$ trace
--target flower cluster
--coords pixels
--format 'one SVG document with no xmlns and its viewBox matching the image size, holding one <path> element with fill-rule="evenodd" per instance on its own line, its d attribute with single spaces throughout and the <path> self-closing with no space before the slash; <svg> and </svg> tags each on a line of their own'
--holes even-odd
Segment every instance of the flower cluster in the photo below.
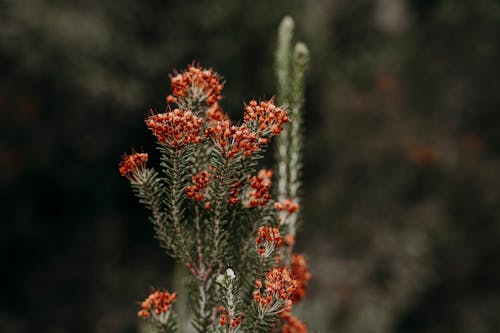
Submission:
<svg viewBox="0 0 500 333">
<path fill-rule="evenodd" d="M 251 208 L 258 206 L 263 206 L 270 200 L 271 196 L 269 192 L 271 185 L 272 169 L 261 169 L 258 174 L 258 175 L 251 178 L 250 183 L 252 190 L 248 192 L 249 201 L 247 205 Z"/>
<path fill-rule="evenodd" d="M 258 236 L 255 241 L 256 243 L 258 252 L 262 255 L 267 256 L 276 248 L 282 247 L 283 242 L 279 232 L 279 229 L 268 226 L 260 226 L 258 232 Z"/>
<path fill-rule="evenodd" d="M 207 109 L 206 114 L 208 120 L 215 122 L 223 120 L 228 120 L 229 118 L 223 111 L 217 102 Z"/>
<path fill-rule="evenodd" d="M 189 100 L 193 104 L 203 102 L 210 106 L 211 106 L 221 99 L 221 95 L 220 94 L 225 84 L 220 82 L 222 77 L 211 69 L 205 69 L 199 66 L 189 65 L 186 71 L 183 72 L 171 77 L 171 88 L 172 94 L 167 97 L 167 102 L 175 102 L 181 100 Z"/>
<path fill-rule="evenodd" d="M 238 195 L 241 185 L 241 181 L 237 181 L 230 184 L 230 190 L 229 201 L 228 201 L 230 205 L 235 205 L 239 203 L 240 201 L 239 197 L 238 199 Z"/>
<path fill-rule="evenodd" d="M 281 332 L 284 333 L 308 333 L 306 325 L 299 320 L 299 319 L 294 316 L 288 311 L 284 311 L 284 312 L 280 314 L 280 316 L 284 321 Z"/>
<path fill-rule="evenodd" d="M 148 158 L 148 153 L 138 153 L 134 152 L 130 155 L 124 154 L 122 160 L 119 164 L 119 171 L 121 175 L 125 177 L 130 181 L 138 181 L 137 176 L 137 172 L 145 169 Z"/>
<path fill-rule="evenodd" d="M 229 322 L 230 327 L 233 328 L 241 325 L 242 318 L 241 317 L 237 317 L 235 318 L 231 318 Z M 228 323 L 228 314 L 224 312 L 220 314 L 219 323 L 220 326 L 226 326 Z"/>
<path fill-rule="evenodd" d="M 225 153 L 227 157 L 232 158 L 241 152 L 246 158 L 259 149 L 262 142 L 256 133 L 249 129 L 245 124 L 239 126 L 231 125 L 230 120 L 222 120 L 215 123 L 205 131 L 205 135 L 213 138 L 215 142 Z"/>
<path fill-rule="evenodd" d="M 293 279 L 289 270 L 284 267 L 277 267 L 265 274 L 264 288 L 264 292 L 261 293 L 262 286 L 262 281 L 258 279 L 256 280 L 255 285 L 256 290 L 253 292 L 254 301 L 258 302 L 261 308 L 268 309 L 284 302 L 285 307 L 279 306 L 274 310 L 280 313 L 284 311 L 290 311 L 291 309 L 292 302 L 290 298 L 297 286 L 297 282 Z"/>
<path fill-rule="evenodd" d="M 305 296 L 307 290 L 307 286 L 308 282 L 311 278 L 311 273 L 309 272 L 306 258 L 300 254 L 294 253 L 291 259 L 291 271 L 294 278 L 297 282 L 297 287 L 291 296 L 291 299 L 295 305 Z"/>
<path fill-rule="evenodd" d="M 202 192 L 207 187 L 210 180 L 210 173 L 204 170 L 202 170 L 202 171 L 192 176 L 192 179 L 194 183 L 194 185 L 186 187 L 185 192 L 187 197 L 194 200 L 199 201 L 203 200 L 205 196 Z"/>
<path fill-rule="evenodd" d="M 261 136 L 271 136 L 281 134 L 283 124 L 289 121 L 289 118 L 285 110 L 274 105 L 274 100 L 272 99 L 267 101 L 262 101 L 258 103 L 254 100 L 250 101 L 248 105 L 245 106 L 244 118 L 245 122 L 250 122 L 254 121 L 256 124 L 256 128 Z"/>
<path fill-rule="evenodd" d="M 286 199 L 282 202 L 276 202 L 274 205 L 275 208 L 280 212 L 284 210 L 285 211 L 289 214 L 292 214 L 299 210 L 299 205 L 291 200 L 292 199 Z"/>
<path fill-rule="evenodd" d="M 199 143 L 202 139 L 201 132 L 201 128 L 204 123 L 204 119 L 196 116 L 190 111 L 184 111 L 179 109 L 175 109 L 172 111 L 158 114 L 154 114 L 146 118 L 145 122 L 147 126 L 157 138 L 160 143 L 163 143 L 175 148 L 191 143 Z"/>
<path fill-rule="evenodd" d="M 141 309 L 138 313 L 138 316 L 142 318 L 147 318 L 151 316 L 155 319 L 161 322 L 165 322 L 168 318 L 168 313 L 172 304 L 176 299 L 176 293 L 170 293 L 166 290 L 163 291 L 155 290 L 141 303 Z"/>
</svg>

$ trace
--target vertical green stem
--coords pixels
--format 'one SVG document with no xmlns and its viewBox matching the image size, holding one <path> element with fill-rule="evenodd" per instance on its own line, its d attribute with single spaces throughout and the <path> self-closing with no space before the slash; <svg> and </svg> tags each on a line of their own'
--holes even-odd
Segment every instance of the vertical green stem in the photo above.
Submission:
<svg viewBox="0 0 500 333">
<path fill-rule="evenodd" d="M 289 85 L 290 77 L 290 48 L 294 25 L 294 20 L 290 17 L 285 17 L 282 21 L 279 27 L 276 53 L 275 54 L 275 70 L 277 81 L 277 102 L 286 107 L 290 106 L 289 105 L 290 89 Z M 289 152 L 288 153 L 289 143 L 289 131 L 288 126 L 285 126 L 280 136 L 277 137 L 277 142 L 275 156 L 277 164 L 276 176 L 277 182 L 277 200 L 282 201 L 287 198 L 288 186 L 288 167 L 287 163 Z"/>
<path fill-rule="evenodd" d="M 174 149 L 172 156 L 172 185 L 170 202 L 171 214 L 171 218 L 179 248 L 179 257 L 183 259 L 186 265 L 192 264 L 192 259 L 188 250 L 185 238 L 186 233 L 182 230 L 181 221 L 182 217 L 181 210 L 183 187 L 181 176 L 182 171 L 180 166 L 181 158 L 181 153 L 180 149 Z"/>
</svg>

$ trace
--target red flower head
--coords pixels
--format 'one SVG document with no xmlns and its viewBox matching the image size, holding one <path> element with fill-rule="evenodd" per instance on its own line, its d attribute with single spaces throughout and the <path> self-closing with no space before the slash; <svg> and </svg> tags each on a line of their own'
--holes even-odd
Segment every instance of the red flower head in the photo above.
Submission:
<svg viewBox="0 0 500 333">
<path fill-rule="evenodd" d="M 259 280 L 256 281 L 256 289 L 253 294 L 254 301 L 258 303 L 261 309 L 274 308 L 278 303 L 280 308 L 279 312 L 287 311 L 291 310 L 292 301 L 289 299 L 296 288 L 297 282 L 292 277 L 290 271 L 284 267 L 277 267 L 266 273 L 264 284 Z M 264 286 L 264 290 L 261 294 L 262 284 Z"/>
<path fill-rule="evenodd" d="M 288 214 L 292 214 L 299 210 L 299 206 L 296 202 L 292 202 L 292 200 L 290 199 L 285 199 L 284 201 L 280 203 L 278 202 L 275 203 L 274 206 L 277 210 L 281 212 L 281 211 L 285 210 Z"/>
<path fill-rule="evenodd" d="M 155 290 L 141 303 L 141 309 L 138 313 L 138 316 L 142 318 L 147 318 L 151 316 L 155 319 L 159 321 L 164 323 L 168 320 L 168 316 L 171 305 L 176 299 L 176 294 L 174 293 L 171 294 L 166 290 L 163 291 Z"/>
<path fill-rule="evenodd" d="M 133 151 L 132 155 L 123 154 L 122 160 L 119 164 L 119 173 L 130 181 L 140 182 L 136 173 L 141 172 L 146 168 L 146 163 L 148 159 L 148 153 L 138 153 Z"/>
<path fill-rule="evenodd" d="M 271 197 L 269 192 L 271 185 L 272 170 L 261 169 L 258 174 L 250 179 L 250 185 L 252 189 L 248 193 L 249 200 L 248 205 L 251 208 L 258 206 L 264 206 L 268 202 Z"/>
<path fill-rule="evenodd" d="M 282 247 L 283 242 L 279 232 L 279 229 L 268 226 L 260 226 L 258 232 L 258 236 L 255 240 L 259 254 L 267 256 L 276 248 Z"/>
<path fill-rule="evenodd" d="M 227 120 L 230 118 L 225 114 L 221 108 L 218 103 L 215 103 L 209 107 L 206 112 L 206 116 L 208 120 L 216 122 L 216 121 Z"/>
<path fill-rule="evenodd" d="M 289 312 L 287 311 L 286 311 L 282 313 L 281 312 L 280 316 L 284 321 L 284 323 L 282 327 L 282 333 L 308 333 L 307 326 L 299 320 Z"/>
<path fill-rule="evenodd" d="M 185 192 L 187 197 L 194 200 L 199 201 L 203 200 L 205 196 L 202 192 L 205 188 L 206 189 L 210 180 L 210 173 L 204 170 L 203 170 L 197 174 L 193 175 L 192 178 L 194 185 L 186 187 Z"/>
<path fill-rule="evenodd" d="M 281 133 L 283 124 L 289 121 L 287 113 L 284 109 L 275 106 L 273 98 L 269 100 L 258 103 L 254 100 L 250 101 L 248 105 L 245 106 L 244 120 L 250 127 L 258 132 L 260 136 L 265 137 L 277 135 Z"/>
<path fill-rule="evenodd" d="M 171 87 L 172 95 L 167 96 L 167 102 L 178 102 L 181 106 L 185 101 L 189 105 L 195 105 L 201 103 L 205 103 L 209 106 L 211 106 L 218 102 L 221 98 L 220 94 L 225 84 L 220 82 L 222 78 L 212 69 L 205 69 L 199 66 L 188 65 L 187 70 L 174 76 L 171 76 Z"/>
<path fill-rule="evenodd" d="M 216 122 L 206 130 L 205 135 L 213 138 L 215 142 L 226 155 L 226 156 L 231 158 L 240 153 L 247 157 L 260 148 L 260 143 L 258 135 L 252 131 L 244 124 L 240 126 L 231 125 L 230 120 L 222 120 Z"/>
<path fill-rule="evenodd" d="M 187 144 L 193 143 L 198 144 L 202 139 L 200 134 L 201 128 L 204 122 L 204 119 L 196 116 L 190 111 L 182 111 L 179 109 L 175 109 L 172 111 L 158 114 L 154 114 L 146 118 L 145 122 L 147 126 L 157 138 L 159 142 L 166 144 L 174 148 L 177 148 Z"/>
<path fill-rule="evenodd" d="M 307 289 L 308 282 L 311 278 L 311 273 L 309 272 L 306 258 L 300 254 L 294 253 L 291 259 L 291 271 L 294 278 L 297 282 L 297 287 L 291 296 L 291 299 L 295 305 L 296 304 L 299 303 L 301 299 L 305 296 Z"/>
</svg>

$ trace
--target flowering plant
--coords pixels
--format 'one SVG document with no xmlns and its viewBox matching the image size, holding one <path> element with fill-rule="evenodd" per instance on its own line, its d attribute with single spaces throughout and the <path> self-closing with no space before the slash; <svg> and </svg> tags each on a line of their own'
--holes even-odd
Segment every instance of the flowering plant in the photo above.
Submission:
<svg viewBox="0 0 500 333">
<path fill-rule="evenodd" d="M 161 246 L 173 257 L 182 262 L 191 274 L 188 288 L 191 304 L 193 326 L 199 332 L 306 332 L 306 326 L 291 314 L 292 309 L 304 296 L 310 276 L 305 258 L 293 252 L 299 214 L 299 182 L 301 147 L 300 112 L 303 102 L 303 76 L 308 58 L 307 48 L 300 43 L 290 52 L 293 22 L 290 18 L 285 18 L 280 27 L 279 41 L 276 57 L 276 68 L 278 79 L 278 98 L 282 106 L 276 106 L 274 99 L 248 102 L 244 107 L 244 121 L 240 124 L 233 123 L 219 105 L 224 84 L 222 77 L 213 70 L 191 65 L 184 71 L 171 76 L 171 94 L 166 97 L 167 107 L 164 113 L 151 112 L 145 120 L 146 125 L 156 137 L 161 158 L 161 171 L 147 167 L 148 154 L 135 152 L 124 156 L 119 166 L 120 173 L 128 179 L 140 200 L 151 212 L 150 218 Z M 178 327 L 172 305 L 177 295 L 164 290 L 154 290 L 140 305 L 139 317 L 151 319 L 160 332 L 178 332 Z M 271 191 L 273 171 L 256 168 L 273 136 L 283 135 L 275 148 L 278 165 L 276 176 L 278 185 L 274 200 Z"/>
</svg>

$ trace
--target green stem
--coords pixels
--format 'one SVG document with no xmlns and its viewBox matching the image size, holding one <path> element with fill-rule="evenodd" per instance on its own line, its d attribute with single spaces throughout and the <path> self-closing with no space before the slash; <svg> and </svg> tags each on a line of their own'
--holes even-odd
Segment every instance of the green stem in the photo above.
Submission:
<svg viewBox="0 0 500 333">
<path fill-rule="evenodd" d="M 171 214 L 171 219 L 179 248 L 178 256 L 183 260 L 186 265 L 192 265 L 192 259 L 189 253 L 185 239 L 186 234 L 183 229 L 181 223 L 182 218 L 181 209 L 183 191 L 182 176 L 181 178 L 182 171 L 180 165 L 181 157 L 181 153 L 180 149 L 174 149 L 172 156 L 172 177 L 171 179 L 172 185 L 170 202 Z"/>
</svg>

